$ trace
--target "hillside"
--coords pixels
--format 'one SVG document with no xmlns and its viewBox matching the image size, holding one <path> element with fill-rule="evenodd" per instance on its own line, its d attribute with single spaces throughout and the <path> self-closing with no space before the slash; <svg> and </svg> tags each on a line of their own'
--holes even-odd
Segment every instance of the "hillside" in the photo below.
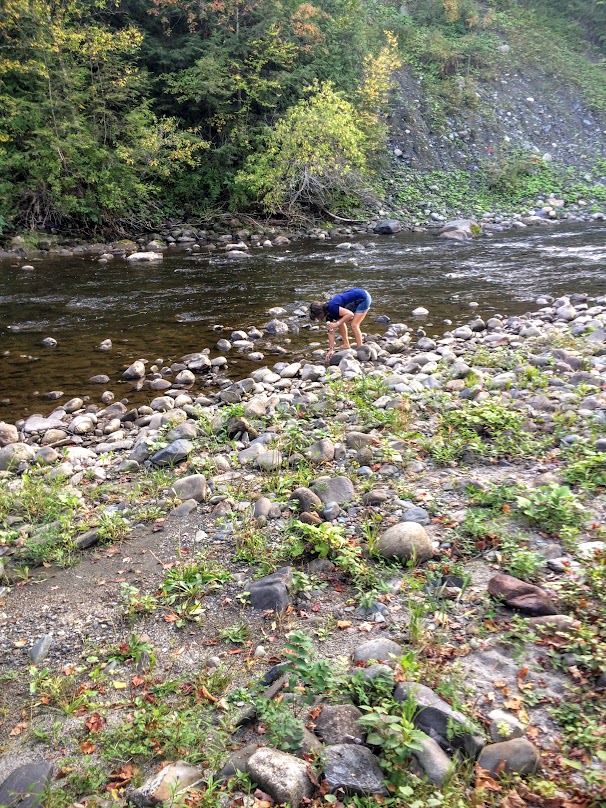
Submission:
<svg viewBox="0 0 606 808">
<path fill-rule="evenodd" d="M 470 213 L 488 208 L 512 209 L 551 192 L 598 205 L 604 202 L 606 122 L 605 5 L 597 0 L 571 0 L 555 9 L 544 0 L 412 0 L 407 3 L 373 0 L 320 0 L 316 3 L 222 0 L 211 3 L 165 0 L 69 0 L 32 0 L 28 3 L 8 3 L 0 14 L 0 102 L 7 112 L 0 125 L 0 233 L 6 237 L 26 228 L 58 233 L 129 232 L 136 227 L 156 225 L 167 217 L 205 217 L 227 210 L 300 219 L 324 217 L 329 212 L 360 217 L 386 205 L 413 217 L 426 208 Z"/>
</svg>

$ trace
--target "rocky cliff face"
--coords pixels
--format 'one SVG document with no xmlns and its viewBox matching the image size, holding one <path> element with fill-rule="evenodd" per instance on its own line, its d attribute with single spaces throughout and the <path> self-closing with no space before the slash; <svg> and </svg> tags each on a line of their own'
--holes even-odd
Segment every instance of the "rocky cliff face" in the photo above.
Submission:
<svg viewBox="0 0 606 808">
<path fill-rule="evenodd" d="M 522 149 L 562 168 L 571 166 L 579 173 L 591 171 L 598 160 L 606 158 L 606 115 L 593 110 L 573 85 L 562 82 L 559 77 L 521 64 L 512 49 L 504 53 L 503 67 L 493 79 L 471 81 L 461 76 L 450 80 L 438 119 L 422 83 L 408 67 L 400 72 L 390 123 L 390 150 L 396 160 L 421 171 L 460 169 L 476 172 L 500 154 Z"/>
</svg>

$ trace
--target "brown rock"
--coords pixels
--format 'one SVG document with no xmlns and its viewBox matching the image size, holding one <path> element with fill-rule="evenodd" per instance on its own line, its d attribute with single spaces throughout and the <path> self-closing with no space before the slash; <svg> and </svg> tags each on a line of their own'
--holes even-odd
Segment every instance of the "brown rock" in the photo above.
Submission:
<svg viewBox="0 0 606 808">
<path fill-rule="evenodd" d="M 488 592 L 494 598 L 502 601 L 510 607 L 534 616 L 554 615 L 558 614 L 558 609 L 545 591 L 538 586 L 520 580 L 512 576 L 499 574 L 490 579 L 488 586 Z"/>
</svg>

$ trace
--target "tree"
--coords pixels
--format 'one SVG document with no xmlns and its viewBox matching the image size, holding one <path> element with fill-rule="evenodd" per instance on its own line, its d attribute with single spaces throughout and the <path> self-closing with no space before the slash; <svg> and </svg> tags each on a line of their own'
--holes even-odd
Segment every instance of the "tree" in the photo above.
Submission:
<svg viewBox="0 0 606 808">
<path fill-rule="evenodd" d="M 322 211 L 341 208 L 370 196 L 367 172 L 368 135 L 357 125 L 355 108 L 329 82 L 309 88 L 307 97 L 298 102 L 280 119 L 269 133 L 264 150 L 248 159 L 244 169 L 236 176 L 236 183 L 243 197 L 256 200 L 269 212 L 280 212 L 291 215 L 302 208 L 306 207 Z"/>
</svg>

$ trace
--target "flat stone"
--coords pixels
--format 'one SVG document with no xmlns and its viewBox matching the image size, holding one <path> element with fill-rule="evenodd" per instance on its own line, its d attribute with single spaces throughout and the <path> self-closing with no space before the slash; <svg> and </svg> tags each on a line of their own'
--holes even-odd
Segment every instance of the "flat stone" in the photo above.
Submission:
<svg viewBox="0 0 606 808">
<path fill-rule="evenodd" d="M 336 477 L 322 477 L 315 481 L 310 489 L 321 499 L 324 504 L 331 502 L 335 502 L 340 505 L 354 501 L 355 497 L 355 492 L 353 484 L 348 477 L 340 476 Z"/>
<path fill-rule="evenodd" d="M 306 450 L 306 454 L 312 463 L 317 464 L 331 462 L 335 456 L 335 447 L 332 441 L 328 438 L 323 438 L 315 443 Z"/>
<path fill-rule="evenodd" d="M 78 549 L 83 550 L 98 543 L 99 539 L 99 528 L 93 528 L 79 535 L 74 538 L 74 544 Z"/>
<path fill-rule="evenodd" d="M 11 808 L 14 804 L 20 808 L 41 808 L 45 801 L 44 795 L 51 780 L 53 765 L 48 760 L 35 763 L 27 763 L 13 770 L 0 786 L 0 805 Z"/>
<path fill-rule="evenodd" d="M 171 510 L 169 516 L 177 518 L 182 518 L 187 516 L 195 510 L 198 506 L 198 500 L 189 498 L 183 501 L 177 506 Z"/>
<path fill-rule="evenodd" d="M 545 591 L 536 585 L 521 581 L 512 576 L 499 574 L 490 579 L 488 586 L 488 592 L 494 598 L 503 602 L 510 607 L 533 616 L 556 615 L 558 610 Z"/>
<path fill-rule="evenodd" d="M 151 462 L 157 465 L 173 465 L 178 463 L 187 458 L 193 450 L 193 444 L 189 441 L 185 439 L 180 439 L 170 444 L 166 447 L 160 450 L 151 457 Z M 134 452 L 131 456 L 134 457 Z"/>
<path fill-rule="evenodd" d="M 304 799 L 311 799 L 315 791 L 315 787 L 308 775 L 307 764 L 296 757 L 287 753 L 268 747 L 261 747 L 249 759 L 247 765 L 247 771 L 253 782 L 269 795 L 278 803 L 287 803 L 293 808 L 298 808 Z"/>
<path fill-rule="evenodd" d="M 324 754 L 324 776 L 329 792 L 333 793 L 342 789 L 347 795 L 387 795 L 387 790 L 384 783 L 384 775 L 379 764 L 378 758 L 365 746 L 350 744 L 340 744 L 326 747 Z"/>
<path fill-rule="evenodd" d="M 533 774 L 540 768 L 540 756 L 538 750 L 526 738 L 515 738 L 510 740 L 485 746 L 478 759 L 478 766 L 487 771 L 493 776 L 503 773 L 516 773 L 522 775 Z"/>
<path fill-rule="evenodd" d="M 368 662 L 372 660 L 379 662 L 384 662 L 390 665 L 394 665 L 397 660 L 403 653 L 402 646 L 395 642 L 386 638 L 377 638 L 366 642 L 360 645 L 354 650 L 353 659 L 356 662 Z"/>
<path fill-rule="evenodd" d="M 357 720 L 362 717 L 362 713 L 355 705 L 325 705 L 315 722 L 315 731 L 327 745 L 344 744 L 362 744 L 365 740 L 365 734 Z"/>
<path fill-rule="evenodd" d="M 47 657 L 53 642 L 53 635 L 49 633 L 40 638 L 29 651 L 29 656 L 32 663 L 37 664 Z"/>
</svg>

